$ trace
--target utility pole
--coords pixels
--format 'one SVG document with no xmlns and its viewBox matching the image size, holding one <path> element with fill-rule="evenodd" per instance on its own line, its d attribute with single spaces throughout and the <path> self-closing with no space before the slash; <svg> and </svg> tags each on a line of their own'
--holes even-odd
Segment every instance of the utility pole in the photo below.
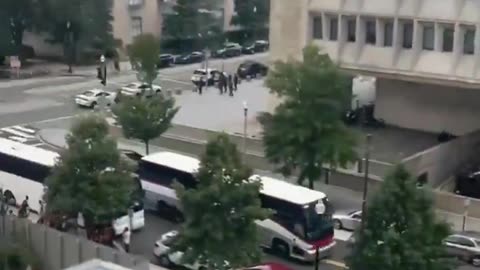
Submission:
<svg viewBox="0 0 480 270">
<path fill-rule="evenodd" d="M 370 151 L 370 147 L 372 136 L 371 134 L 367 134 L 366 139 L 365 154 L 364 163 L 365 161 L 364 176 L 364 181 L 362 207 L 362 213 L 361 228 L 363 231 L 365 224 L 366 217 L 367 201 L 368 190 L 369 172 L 369 167 Z"/>
<path fill-rule="evenodd" d="M 248 108 L 247 101 L 245 101 L 243 102 L 244 118 L 243 137 L 243 152 L 246 157 L 246 153 L 247 135 L 247 130 L 248 112 Z"/>
</svg>

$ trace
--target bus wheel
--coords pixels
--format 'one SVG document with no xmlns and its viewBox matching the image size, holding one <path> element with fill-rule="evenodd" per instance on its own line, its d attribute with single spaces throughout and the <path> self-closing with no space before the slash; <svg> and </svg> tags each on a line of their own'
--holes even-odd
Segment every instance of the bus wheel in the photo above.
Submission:
<svg viewBox="0 0 480 270">
<path fill-rule="evenodd" d="M 172 264 L 169 258 L 168 259 L 168 255 L 163 255 L 159 257 L 158 258 L 159 264 L 164 267 L 171 267 L 172 265 Z"/>
<path fill-rule="evenodd" d="M 7 204 L 12 206 L 16 206 L 17 205 L 16 202 L 15 196 L 13 194 L 10 190 L 6 190 L 4 193 L 4 198 Z"/>
<path fill-rule="evenodd" d="M 272 243 L 272 251 L 277 255 L 285 258 L 289 258 L 290 257 L 289 246 L 283 241 L 278 239 L 274 239 Z"/>
</svg>

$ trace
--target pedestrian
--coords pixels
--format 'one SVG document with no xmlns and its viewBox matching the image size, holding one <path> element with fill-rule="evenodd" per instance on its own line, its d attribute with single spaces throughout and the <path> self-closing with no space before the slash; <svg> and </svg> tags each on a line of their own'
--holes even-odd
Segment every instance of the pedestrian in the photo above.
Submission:
<svg viewBox="0 0 480 270">
<path fill-rule="evenodd" d="M 225 75 L 226 74 L 222 73 L 221 72 L 219 80 L 219 84 L 220 94 L 224 94 L 222 93 L 226 92 Z"/>
<path fill-rule="evenodd" d="M 231 75 L 228 76 L 228 81 L 229 95 L 232 96 L 233 96 L 233 91 L 234 89 L 233 84 L 233 80 Z"/>
<path fill-rule="evenodd" d="M 130 231 L 128 227 L 125 227 L 124 231 L 123 232 L 122 236 L 124 247 L 126 252 L 129 253 L 130 245 L 131 232 Z"/>
<path fill-rule="evenodd" d="M 10 209 L 8 212 L 8 215 L 13 216 L 14 214 L 13 210 Z"/>
<path fill-rule="evenodd" d="M 236 87 L 238 87 L 239 79 L 237 74 L 235 72 L 233 79 L 234 89 L 236 92 L 238 88 Z"/>
<path fill-rule="evenodd" d="M 18 216 L 20 217 L 24 217 L 24 218 L 28 217 L 29 213 L 29 206 L 28 202 L 29 198 L 30 197 L 26 196 L 22 203 L 20 207 Z"/>
<path fill-rule="evenodd" d="M 202 93 L 205 81 L 204 77 L 202 76 L 200 79 L 199 83 L 198 88 L 199 95 L 202 95 Z"/>
</svg>

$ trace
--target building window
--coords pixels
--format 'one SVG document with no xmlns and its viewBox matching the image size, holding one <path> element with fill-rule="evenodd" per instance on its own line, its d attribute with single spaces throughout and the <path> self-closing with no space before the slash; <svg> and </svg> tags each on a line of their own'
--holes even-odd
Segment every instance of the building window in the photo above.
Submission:
<svg viewBox="0 0 480 270">
<path fill-rule="evenodd" d="M 393 44 L 393 30 L 394 26 L 392 21 L 387 21 L 389 22 L 385 22 L 384 29 L 384 46 L 387 47 L 391 47 Z"/>
<path fill-rule="evenodd" d="M 316 39 L 322 39 L 323 35 L 323 31 L 322 26 L 323 28 L 322 21 L 322 17 L 320 16 L 315 16 L 313 19 L 313 38 Z"/>
<path fill-rule="evenodd" d="M 473 28 L 466 28 L 464 34 L 464 44 L 463 48 L 464 54 L 474 54 L 474 47 L 475 33 L 475 29 Z"/>
<path fill-rule="evenodd" d="M 425 50 L 433 50 L 434 48 L 435 32 L 433 24 L 424 24 L 423 27 L 422 48 Z"/>
<path fill-rule="evenodd" d="M 331 17 L 330 20 L 330 32 L 329 39 L 332 41 L 336 41 L 338 38 L 338 18 L 336 17 Z"/>
<path fill-rule="evenodd" d="M 131 32 L 133 37 L 140 35 L 143 33 L 143 25 L 142 27 L 143 22 L 141 17 L 132 17 L 131 20 Z"/>
<path fill-rule="evenodd" d="M 402 47 L 408 49 L 412 48 L 413 40 L 413 22 L 405 22 L 403 25 L 403 38 Z"/>
<path fill-rule="evenodd" d="M 375 20 L 371 20 L 371 19 L 365 21 L 366 33 L 366 43 L 371 44 L 375 44 L 376 42 L 376 24 Z"/>
<path fill-rule="evenodd" d="M 453 26 L 445 26 L 443 30 L 443 41 L 442 50 L 445 52 L 452 52 L 453 50 L 454 33 L 454 29 Z"/>
<path fill-rule="evenodd" d="M 347 21 L 347 41 L 350 42 L 355 42 L 356 40 L 356 19 L 354 18 L 349 18 Z"/>
</svg>

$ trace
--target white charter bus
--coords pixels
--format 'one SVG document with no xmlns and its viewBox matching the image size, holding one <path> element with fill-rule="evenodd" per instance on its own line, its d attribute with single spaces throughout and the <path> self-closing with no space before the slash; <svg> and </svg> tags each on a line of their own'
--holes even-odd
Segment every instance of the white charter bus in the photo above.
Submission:
<svg viewBox="0 0 480 270">
<path fill-rule="evenodd" d="M 321 192 L 312 190 L 280 180 L 268 177 L 252 176 L 250 181 L 261 181 L 262 185 L 260 196 L 262 207 L 271 209 L 275 212 L 271 218 L 257 222 L 263 247 L 270 248 L 278 254 L 283 256 L 295 258 L 306 261 L 314 261 L 317 250 L 320 258 L 329 256 L 334 245 L 334 231 L 331 217 L 332 209 L 325 194 Z M 171 186 L 175 180 L 184 185 L 187 189 L 196 187 L 197 182 L 195 175 L 199 168 L 200 160 L 180 154 L 168 152 L 159 152 L 143 157 L 139 163 L 139 175 L 145 194 L 145 207 L 156 210 L 175 218 L 181 215 L 181 206 L 174 190 Z"/>
<path fill-rule="evenodd" d="M 9 140 L 0 137 L 0 189 L 2 189 L 7 202 L 19 206 L 28 195 L 30 209 L 34 212 L 41 213 L 41 204 L 44 192 L 47 188 L 44 182 L 46 178 L 50 175 L 52 169 L 60 156 L 55 152 Z M 137 191 L 132 192 L 133 210 L 134 211 L 132 220 L 133 230 L 144 227 L 144 215 L 143 204 L 141 199 L 142 191 L 139 182 Z M 118 218 L 113 221 L 112 224 L 116 234 L 121 234 L 125 227 L 130 227 L 130 222 L 127 209 L 124 213 L 119 213 Z"/>
</svg>

